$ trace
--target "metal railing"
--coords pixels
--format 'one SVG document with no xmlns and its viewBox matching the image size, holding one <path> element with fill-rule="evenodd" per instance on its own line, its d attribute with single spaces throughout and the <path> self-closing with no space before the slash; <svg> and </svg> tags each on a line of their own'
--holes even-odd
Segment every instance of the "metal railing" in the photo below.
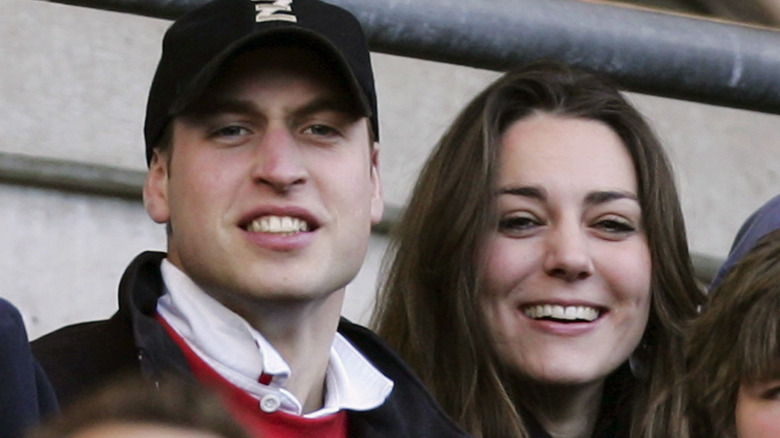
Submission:
<svg viewBox="0 0 780 438">
<path fill-rule="evenodd" d="M 770 113 L 780 114 L 780 33 L 775 30 L 611 4 L 565 0 L 327 0 L 353 12 L 364 25 L 372 51 L 501 71 L 538 58 L 552 58 L 610 76 L 624 89 L 647 94 Z M 201 4 L 207 0 L 47 0 L 55 2 L 156 17 L 172 19 Z"/>
</svg>

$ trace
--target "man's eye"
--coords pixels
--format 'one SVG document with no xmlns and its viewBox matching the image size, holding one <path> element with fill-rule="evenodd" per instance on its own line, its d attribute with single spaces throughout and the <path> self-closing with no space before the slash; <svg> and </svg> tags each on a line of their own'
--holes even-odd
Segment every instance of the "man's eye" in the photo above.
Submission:
<svg viewBox="0 0 780 438">
<path fill-rule="evenodd" d="M 249 130 L 241 126 L 237 125 L 230 125 L 221 128 L 215 131 L 214 135 L 217 137 L 236 137 L 245 135 L 249 134 Z"/>
<path fill-rule="evenodd" d="M 335 135 L 339 132 L 336 129 L 330 126 L 322 124 L 316 124 L 308 127 L 304 130 L 304 134 L 307 134 L 317 136 L 328 136 Z"/>
</svg>

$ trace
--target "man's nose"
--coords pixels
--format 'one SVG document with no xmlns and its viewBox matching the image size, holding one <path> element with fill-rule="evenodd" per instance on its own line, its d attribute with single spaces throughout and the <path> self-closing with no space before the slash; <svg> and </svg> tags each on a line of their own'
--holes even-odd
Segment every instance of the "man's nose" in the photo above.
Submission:
<svg viewBox="0 0 780 438">
<path fill-rule="evenodd" d="M 304 183 L 308 176 L 300 146 L 292 132 L 285 126 L 271 127 L 263 133 L 256 150 L 252 171 L 253 178 L 257 183 L 269 185 L 278 191 L 288 191 L 294 186 Z"/>
</svg>

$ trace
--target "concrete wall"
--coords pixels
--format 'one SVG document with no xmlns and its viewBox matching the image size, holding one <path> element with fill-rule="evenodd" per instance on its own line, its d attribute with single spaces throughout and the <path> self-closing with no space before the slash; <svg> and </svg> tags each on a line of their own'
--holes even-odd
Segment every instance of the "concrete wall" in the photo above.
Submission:
<svg viewBox="0 0 780 438">
<path fill-rule="evenodd" d="M 142 128 L 146 94 L 159 54 L 159 44 L 168 21 L 28 0 L 4 0 L 0 20 L 0 57 L 3 65 L 0 77 L 0 152 L 74 161 L 144 171 Z M 135 254 L 146 249 L 164 249 L 164 230 L 147 218 L 140 201 L 30 187 L 7 183 L 0 187 L 0 294 L 20 307 L 32 338 L 67 323 L 110 316 L 116 305 L 116 288 L 120 274 Z M 723 258 L 739 225 L 756 208 L 780 190 L 780 117 L 637 95 L 630 95 L 664 139 L 677 171 L 691 245 L 696 252 Z M 479 70 L 376 54 L 373 58 L 376 70 L 382 135 L 382 173 L 388 205 L 401 206 L 428 151 L 461 106 L 498 74 Z M 384 237 L 375 235 L 368 263 L 348 292 L 345 315 L 364 322 L 370 309 L 378 265 L 386 244 Z"/>
</svg>

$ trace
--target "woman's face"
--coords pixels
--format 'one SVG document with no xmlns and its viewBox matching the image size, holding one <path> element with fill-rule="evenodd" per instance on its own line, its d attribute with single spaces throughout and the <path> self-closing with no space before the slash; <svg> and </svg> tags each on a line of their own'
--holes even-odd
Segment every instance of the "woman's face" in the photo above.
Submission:
<svg viewBox="0 0 780 438">
<path fill-rule="evenodd" d="M 770 380 L 741 385 L 738 392 L 735 413 L 737 432 L 738 438 L 771 438 L 780 437 L 780 379 L 770 379 Z"/>
<path fill-rule="evenodd" d="M 651 260 L 637 193 L 637 180 L 630 155 L 619 137 L 605 124 L 595 121 L 537 113 L 514 123 L 503 136 L 496 184 L 498 220 L 487 241 L 486 289 L 481 304 L 500 358 L 512 369 L 539 383 L 558 385 L 600 385 L 606 376 L 626 360 L 639 343 L 647 323 L 650 306 Z"/>
</svg>

